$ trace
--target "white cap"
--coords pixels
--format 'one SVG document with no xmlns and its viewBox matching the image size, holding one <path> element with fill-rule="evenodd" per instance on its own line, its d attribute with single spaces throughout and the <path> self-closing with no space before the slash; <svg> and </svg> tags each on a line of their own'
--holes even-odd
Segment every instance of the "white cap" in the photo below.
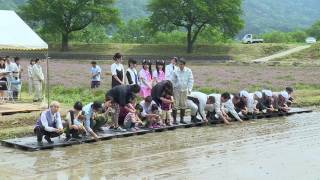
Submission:
<svg viewBox="0 0 320 180">
<path fill-rule="evenodd" d="M 272 91 L 270 90 L 262 90 L 263 94 L 264 92 L 266 96 L 271 97 L 272 97 Z"/>
<path fill-rule="evenodd" d="M 254 94 L 260 99 L 262 98 L 262 93 L 260 91 L 256 91 Z"/>
<path fill-rule="evenodd" d="M 281 90 L 280 95 L 285 98 L 286 101 L 290 100 L 289 99 L 289 95 L 286 91 L 282 91 Z"/>
<path fill-rule="evenodd" d="M 249 98 L 249 93 L 247 91 L 243 90 L 241 91 L 240 92 L 240 97 L 244 97 Z"/>
</svg>

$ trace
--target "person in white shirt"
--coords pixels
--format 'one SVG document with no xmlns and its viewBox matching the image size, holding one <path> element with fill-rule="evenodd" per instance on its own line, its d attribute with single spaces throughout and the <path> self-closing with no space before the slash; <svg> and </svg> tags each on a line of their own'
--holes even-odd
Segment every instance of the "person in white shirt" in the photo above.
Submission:
<svg viewBox="0 0 320 180">
<path fill-rule="evenodd" d="M 176 68 L 172 76 L 172 82 L 174 89 L 174 103 L 175 101 L 174 107 L 172 113 L 174 124 L 177 124 L 176 118 L 177 114 L 177 110 L 180 109 L 180 123 L 185 124 L 187 123 L 184 120 L 185 110 L 187 107 L 187 95 L 191 93 L 193 86 L 194 81 L 192 72 L 190 68 L 185 67 L 186 63 L 184 59 L 182 58 L 180 59 L 179 60 L 179 68 Z"/>
<path fill-rule="evenodd" d="M 18 97 L 19 93 L 21 90 L 21 74 L 23 70 L 21 67 L 20 63 L 20 59 L 19 57 L 15 57 L 14 59 L 14 63 L 12 63 L 12 74 L 11 89 L 13 93 L 13 98 L 16 100 Z"/>
<path fill-rule="evenodd" d="M 247 104 L 248 112 L 252 114 L 253 113 L 258 113 L 259 111 L 259 109 L 257 107 L 259 102 L 261 102 L 262 98 L 262 93 L 258 91 L 257 91 L 253 93 L 249 93 L 249 98 L 248 96 Z"/>
<path fill-rule="evenodd" d="M 230 119 L 224 110 L 223 105 L 223 103 L 227 102 L 230 98 L 230 94 L 227 92 L 226 92 L 222 94 L 211 94 L 208 96 L 213 96 L 215 100 L 214 105 L 213 103 L 214 107 L 212 111 L 211 110 L 211 115 L 212 113 L 214 117 L 211 117 L 211 121 L 213 119 L 219 119 L 217 120 L 222 121 L 226 124 L 230 124 L 229 119 L 230 121 Z"/>
<path fill-rule="evenodd" d="M 139 103 L 142 108 L 141 117 L 147 120 L 148 124 L 148 128 L 150 128 L 152 129 L 156 122 L 160 120 L 161 109 L 157 106 L 157 104 L 153 101 L 151 96 L 149 96 L 144 99 L 144 100 Z M 154 106 L 156 106 L 158 110 L 159 114 L 157 114 L 153 113 L 152 108 Z"/>
<path fill-rule="evenodd" d="M 33 82 L 32 75 L 33 65 L 35 64 L 35 60 L 33 58 L 32 60 L 31 58 L 30 63 L 28 66 L 28 92 L 31 97 L 33 90 Z"/>
<path fill-rule="evenodd" d="M 240 117 L 238 113 L 236 112 L 234 104 L 235 104 L 239 103 L 240 99 L 241 98 L 237 95 L 230 95 L 230 99 L 227 102 L 223 103 L 222 103 L 224 111 L 228 114 L 229 114 L 234 117 L 234 118 L 240 122 L 244 122 L 243 121 Z"/>
<path fill-rule="evenodd" d="M 60 103 L 56 101 L 54 101 L 50 104 L 50 108 L 47 110 L 42 112 L 36 123 L 34 130 L 35 134 L 36 134 L 37 138 L 38 145 L 42 145 L 42 139 L 44 135 L 45 137 L 45 138 L 49 144 L 53 144 L 54 142 L 50 139 L 59 136 L 63 133 L 63 127 L 60 113 L 59 112 Z"/>
<path fill-rule="evenodd" d="M 42 71 L 42 67 L 40 65 L 40 61 L 37 57 L 37 59 L 35 59 L 35 64 L 33 66 L 32 71 L 32 75 L 33 83 L 35 91 L 33 100 L 34 102 L 38 102 L 42 100 L 42 84 L 44 81 L 44 75 Z"/>
<path fill-rule="evenodd" d="M 119 85 L 123 85 L 124 83 L 125 72 L 124 68 L 122 64 L 122 55 L 120 53 L 116 53 L 113 58 L 114 62 L 111 66 L 112 82 L 112 88 Z"/>
<path fill-rule="evenodd" d="M 214 101 L 215 101 L 213 96 L 209 96 L 201 92 L 191 92 L 190 96 L 189 94 L 188 96 L 187 105 L 191 110 L 191 122 L 196 123 L 201 121 L 202 120 L 198 119 L 197 114 L 200 115 L 201 119 L 206 122 L 208 121 L 206 117 L 206 115 L 205 111 L 212 110 L 213 108 Z"/>
<path fill-rule="evenodd" d="M 138 73 L 136 69 L 137 61 L 131 58 L 129 58 L 128 64 L 128 68 L 126 72 L 127 82 L 130 85 L 136 84 L 139 85 L 139 80 Z"/>
<path fill-rule="evenodd" d="M 101 70 L 100 66 L 97 65 L 96 61 L 92 61 L 91 64 L 92 65 L 91 70 L 91 89 L 98 88 L 100 86 L 101 78 Z"/>
<path fill-rule="evenodd" d="M 169 80 L 172 81 L 172 77 L 174 70 L 178 68 L 176 65 L 178 60 L 178 58 L 176 57 L 172 57 L 171 59 L 171 63 L 166 66 L 165 69 L 165 80 Z"/>
</svg>

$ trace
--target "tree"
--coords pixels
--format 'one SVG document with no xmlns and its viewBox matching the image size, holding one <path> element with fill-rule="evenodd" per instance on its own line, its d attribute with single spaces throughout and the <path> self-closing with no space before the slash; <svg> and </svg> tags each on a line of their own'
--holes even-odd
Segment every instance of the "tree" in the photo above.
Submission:
<svg viewBox="0 0 320 180">
<path fill-rule="evenodd" d="M 113 23 L 118 22 L 118 11 L 112 7 L 114 0 L 29 0 L 26 5 L 23 6 L 19 9 L 22 15 L 25 19 L 31 23 L 38 22 L 36 23 L 48 32 L 57 33 L 61 34 L 61 51 L 67 51 L 68 47 L 69 37 L 70 33 L 84 29 L 88 26 L 93 23 L 103 25 L 107 25 Z"/>
<path fill-rule="evenodd" d="M 221 31 L 227 36 L 234 36 L 243 26 L 243 22 L 240 17 L 242 13 L 241 6 L 241 0 L 151 0 L 148 9 L 152 12 L 150 19 L 151 23 L 155 29 L 162 31 L 171 31 L 176 28 L 176 29 L 183 28 L 187 33 L 187 53 L 192 53 L 193 45 L 197 39 L 198 35 L 207 27 L 215 27 Z"/>
<path fill-rule="evenodd" d="M 139 18 L 141 19 L 132 19 L 130 20 L 126 23 L 124 23 L 118 26 L 117 32 L 114 34 L 113 39 L 123 43 L 146 43 L 151 37 L 151 30 L 148 26 L 148 19 L 144 18 Z"/>
<path fill-rule="evenodd" d="M 320 39 L 320 21 L 318 21 L 314 23 L 307 31 L 308 35 L 312 36 L 318 39 Z"/>
</svg>

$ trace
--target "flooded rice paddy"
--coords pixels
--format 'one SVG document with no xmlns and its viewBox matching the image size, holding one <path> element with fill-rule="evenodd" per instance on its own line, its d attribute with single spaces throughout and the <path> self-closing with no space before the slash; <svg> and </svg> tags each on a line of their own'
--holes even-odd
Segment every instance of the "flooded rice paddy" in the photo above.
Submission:
<svg viewBox="0 0 320 180">
<path fill-rule="evenodd" d="M 309 179 L 320 180 L 320 112 L 306 114 L 299 114 L 287 117 L 272 119 L 264 119 L 246 122 L 242 124 L 234 123 L 230 126 L 221 125 L 177 130 L 131 137 L 75 146 L 35 152 L 26 152 L 0 146 L 0 179 L 225 179 L 243 179 L 247 180 L 254 179 L 282 179 Z"/>
</svg>

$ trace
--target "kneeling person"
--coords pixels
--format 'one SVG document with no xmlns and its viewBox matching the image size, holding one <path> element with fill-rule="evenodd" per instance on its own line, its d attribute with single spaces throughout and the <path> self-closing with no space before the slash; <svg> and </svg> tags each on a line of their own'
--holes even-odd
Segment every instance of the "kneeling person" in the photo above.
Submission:
<svg viewBox="0 0 320 180">
<path fill-rule="evenodd" d="M 66 118 L 67 122 L 66 131 L 66 141 L 70 140 L 72 136 L 72 138 L 79 138 L 79 134 L 86 134 L 86 131 L 84 126 L 83 125 L 85 118 L 85 114 L 82 110 L 83 107 L 81 102 L 77 102 L 74 104 L 74 108 L 67 113 Z"/>
<path fill-rule="evenodd" d="M 38 145 L 42 145 L 42 139 L 44 135 L 46 137 L 44 137 L 50 145 L 54 143 L 51 139 L 52 138 L 60 136 L 63 132 L 63 127 L 60 113 L 59 112 L 59 108 L 60 104 L 56 101 L 54 101 L 50 104 L 50 108 L 47 110 L 42 112 L 36 123 L 34 130 L 35 134 L 37 135 L 37 139 Z"/>
<path fill-rule="evenodd" d="M 106 122 L 106 120 L 105 118 L 101 116 L 97 116 L 97 112 L 98 113 L 102 111 L 102 104 L 98 102 L 92 102 L 94 103 L 90 103 L 83 107 L 82 111 L 84 111 L 85 117 L 84 126 L 87 132 L 91 134 L 97 141 L 98 137 L 98 135 L 93 131 L 101 131 L 102 126 L 104 126 Z"/>
</svg>

